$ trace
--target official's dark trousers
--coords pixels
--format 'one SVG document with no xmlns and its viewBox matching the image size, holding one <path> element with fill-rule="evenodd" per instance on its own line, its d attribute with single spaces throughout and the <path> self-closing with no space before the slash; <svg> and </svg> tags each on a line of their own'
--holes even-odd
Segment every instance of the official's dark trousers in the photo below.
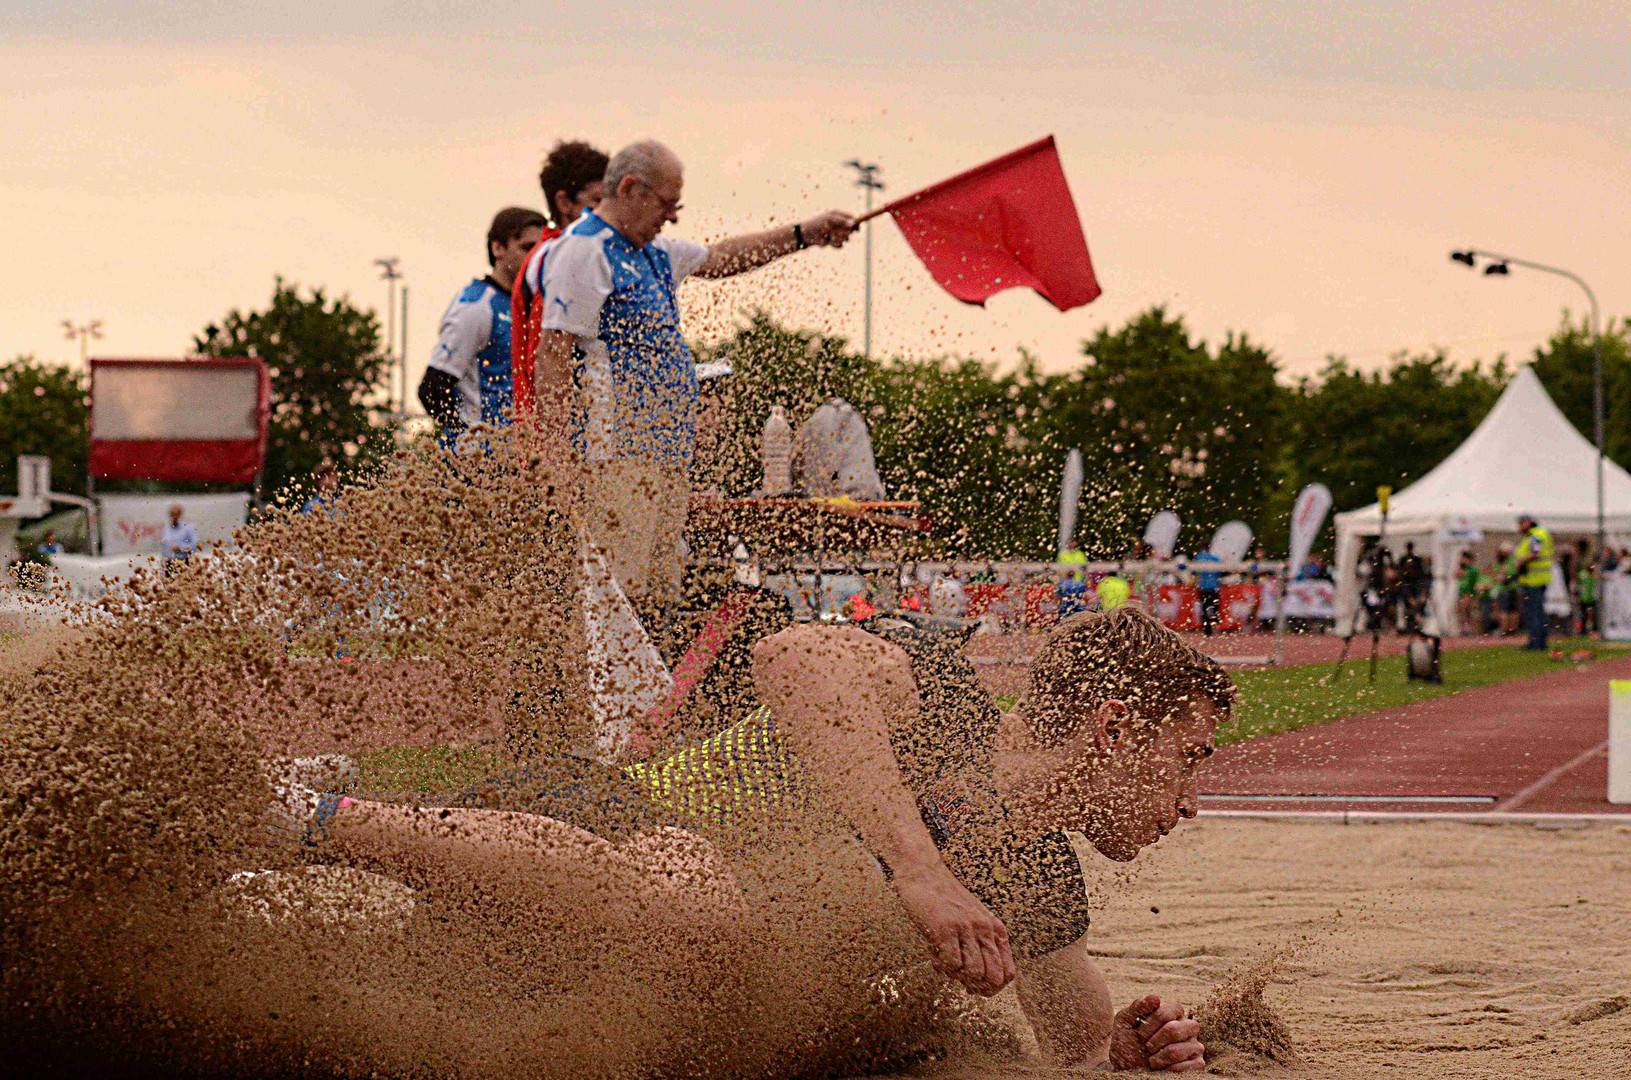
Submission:
<svg viewBox="0 0 1631 1080">
<path fill-rule="evenodd" d="M 1527 647 L 1531 649 L 1543 649 L 1547 648 L 1548 622 L 1544 604 L 1546 586 L 1525 586 L 1521 587 L 1522 594 L 1523 616 L 1529 635 Z"/>
</svg>

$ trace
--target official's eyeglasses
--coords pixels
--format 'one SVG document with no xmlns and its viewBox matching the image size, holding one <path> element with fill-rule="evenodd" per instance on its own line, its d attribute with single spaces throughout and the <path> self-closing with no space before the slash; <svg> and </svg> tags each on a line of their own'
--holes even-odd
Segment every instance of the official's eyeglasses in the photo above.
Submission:
<svg viewBox="0 0 1631 1080">
<path fill-rule="evenodd" d="M 651 184 L 637 178 L 637 182 L 649 192 L 664 208 L 668 214 L 676 214 L 684 207 L 679 198 L 669 199 L 658 192 Z"/>
</svg>

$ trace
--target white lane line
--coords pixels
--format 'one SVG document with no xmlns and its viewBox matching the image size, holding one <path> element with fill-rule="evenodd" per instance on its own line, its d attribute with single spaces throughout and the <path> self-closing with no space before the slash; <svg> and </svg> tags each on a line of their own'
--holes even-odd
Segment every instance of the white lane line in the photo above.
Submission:
<svg viewBox="0 0 1631 1080">
<path fill-rule="evenodd" d="M 1598 755 L 1606 753 L 1609 744 L 1606 740 L 1596 746 L 1578 755 L 1569 761 L 1550 770 L 1541 777 L 1515 794 L 1505 801 L 1497 804 L 1491 813 L 1508 813 L 1520 806 L 1568 772 Z"/>
</svg>

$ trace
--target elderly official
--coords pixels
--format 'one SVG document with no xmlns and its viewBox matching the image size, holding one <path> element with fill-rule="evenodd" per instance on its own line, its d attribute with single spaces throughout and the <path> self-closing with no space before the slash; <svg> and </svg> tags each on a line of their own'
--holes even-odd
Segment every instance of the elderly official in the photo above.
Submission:
<svg viewBox="0 0 1631 1080">
<path fill-rule="evenodd" d="M 676 290 L 689 275 L 723 279 L 811 246 L 841 246 L 855 230 L 851 215 L 832 210 L 802 222 L 704 244 L 658 235 L 679 218 L 684 176 L 680 159 L 662 144 L 647 140 L 615 153 L 607 168 L 602 202 L 544 247 L 541 275 L 544 309 L 536 361 L 539 429 L 545 439 L 573 438 L 571 448 L 557 444 L 557 452 L 581 464 L 584 487 L 584 520 L 590 537 L 607 554 L 618 582 L 651 625 L 677 605 L 682 568 L 681 534 L 687 511 L 698 402 L 696 368 L 681 331 Z"/>
</svg>

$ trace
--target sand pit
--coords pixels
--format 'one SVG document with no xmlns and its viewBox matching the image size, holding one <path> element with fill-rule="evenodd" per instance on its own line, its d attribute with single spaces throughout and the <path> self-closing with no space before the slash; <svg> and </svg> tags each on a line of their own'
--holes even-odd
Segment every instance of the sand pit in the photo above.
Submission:
<svg viewBox="0 0 1631 1080">
<path fill-rule="evenodd" d="M 198 564 L 113 601 L 113 620 L 70 641 L 23 641 L 0 674 L 9 719 L 0 734 L 0 1028 L 59 1074 L 106 1075 L 141 1067 L 163 1076 L 355 1076 L 782 1078 L 884 1069 L 984 1032 L 933 984 L 903 1003 L 878 1001 L 878 975 L 923 970 L 921 944 L 868 856 L 813 859 L 804 847 L 742 852 L 741 891 L 705 905 L 671 902 L 627 875 L 625 853 L 602 852 L 562 870 L 550 863 L 559 834 L 534 821 L 505 853 L 537 871 L 494 874 L 441 856 L 383 861 L 358 848 L 315 852 L 267 840 L 267 749 L 460 743 L 514 727 L 516 752 L 583 736 L 575 609 L 558 604 L 580 550 L 525 469 L 498 470 L 480 485 L 428 461 L 406 461 L 348 499 L 336 518 L 280 517 L 245 534 L 249 560 Z M 1342 827 L 1200 820 L 1127 866 L 1089 858 L 1096 913 L 1089 944 L 1101 956 L 1119 1005 L 1151 991 L 1209 1005 L 1234 1046 L 1215 1065 L 1229 1074 L 1295 1077 L 1612 1075 L 1631 1053 L 1631 946 L 1625 943 L 1631 826 L 1562 831 L 1445 825 Z M 1020 1038 L 917 1068 L 973 1080 L 1039 1075 Z M 473 530 L 448 536 L 455 497 L 509 523 L 528 543 L 490 551 Z M 658 880 L 703 867 L 694 844 Z M 748 910 L 714 918 L 744 896 Z M 451 839 L 458 822 L 426 831 Z M 375 731 L 380 716 L 407 726 Z M 398 524 L 413 509 L 424 528 Z"/>
<path fill-rule="evenodd" d="M 1631 1076 L 1631 936 L 1631 825 L 1544 830 L 1526 826 L 1420 825 L 1340 826 L 1203 820 L 1186 825 L 1133 865 L 1143 870 L 1119 886 L 1102 860 L 1104 905 L 1092 939 L 1119 1003 L 1149 992 L 1173 992 L 1198 1003 L 1221 975 L 1271 951 L 1298 946 L 1269 981 L 1265 997 L 1290 1027 L 1297 1058 L 1284 1067 L 1236 1053 L 1221 1055 L 1214 1068 L 1227 1074 L 1343 1080 L 1389 1076 L 1451 1078 L 1559 1078 Z"/>
</svg>

